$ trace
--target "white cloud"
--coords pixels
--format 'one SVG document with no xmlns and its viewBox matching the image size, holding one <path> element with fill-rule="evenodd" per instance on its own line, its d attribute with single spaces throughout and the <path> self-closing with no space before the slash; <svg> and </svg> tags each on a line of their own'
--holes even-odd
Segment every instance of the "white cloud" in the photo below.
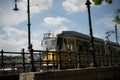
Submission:
<svg viewBox="0 0 120 80">
<path fill-rule="evenodd" d="M 36 31 L 32 33 L 33 38 L 40 37 L 43 32 L 44 31 Z"/>
<path fill-rule="evenodd" d="M 34 39 L 32 40 L 33 48 L 33 49 L 38 50 L 42 50 L 41 41 L 42 40 L 38 40 Z"/>
<path fill-rule="evenodd" d="M 0 34 L 0 42 L 1 46 L 0 44 L 0 49 L 10 50 L 15 51 L 19 51 L 22 49 L 20 48 L 25 48 L 27 44 L 27 33 L 26 32 L 13 27 L 5 27 L 3 28 L 4 34 Z"/>
<path fill-rule="evenodd" d="M 5 36 L 6 35 L 2 34 L 0 35 L 0 39 L 4 38 Z"/>
<path fill-rule="evenodd" d="M 48 17 L 44 19 L 44 23 L 47 25 L 60 25 L 64 22 L 68 22 L 69 20 L 63 17 Z"/>
<path fill-rule="evenodd" d="M 26 19 L 27 21 L 27 2 L 26 4 L 27 0 L 19 0 L 17 7 L 19 8 L 19 11 L 16 12 L 12 10 L 14 7 L 14 2 L 12 1 L 8 1 L 4 0 L 6 1 L 1 1 L 0 6 L 0 13 L 1 11 L 0 20 L 0 24 L 3 25 L 11 25 L 9 26 L 13 25 L 17 25 L 20 24 L 20 23 L 25 21 Z M 48 10 L 52 5 L 53 0 L 31 0 L 31 6 L 30 4 L 31 14 L 32 17 L 32 13 L 33 14 L 39 13 L 45 10 Z"/>
<path fill-rule="evenodd" d="M 81 12 L 85 11 L 86 10 L 85 1 L 86 0 L 65 0 L 62 5 L 63 5 L 63 8 L 67 11 L 72 13 Z"/>
<path fill-rule="evenodd" d="M 30 9 L 31 9 L 31 13 L 38 13 L 44 11 L 44 10 L 48 10 L 52 5 L 53 0 L 30 0 Z M 26 5 L 27 5 L 27 0 L 24 0 L 19 3 L 24 5 L 21 6 L 22 9 L 25 9 L 25 5 L 27 10 L 27 6 Z M 24 4 L 23 4 L 24 3 Z"/>
<path fill-rule="evenodd" d="M 4 27 L 3 29 L 5 33 L 4 34 L 0 34 L 0 49 L 3 49 L 9 51 L 19 51 L 23 48 L 25 48 L 26 51 L 27 49 L 28 45 L 27 41 L 28 42 L 27 36 L 27 32 L 22 30 L 20 30 L 14 27 Z M 42 40 L 36 39 L 40 37 L 42 31 L 37 32 L 39 31 L 35 32 L 34 32 L 32 36 L 33 37 L 31 41 L 32 45 L 33 43 L 33 48 L 36 49 L 42 49 L 41 46 L 41 41 Z"/>
<path fill-rule="evenodd" d="M 0 42 L 1 46 L 0 44 L 0 49 L 3 49 L 9 51 L 19 51 L 23 48 L 26 48 L 27 43 L 27 39 L 22 39 L 18 40 L 12 39 L 8 40 L 1 38 L 0 37 Z"/>
<path fill-rule="evenodd" d="M 101 25 L 101 24 L 107 27 L 112 28 L 113 28 L 115 24 L 112 20 L 113 20 L 113 17 L 112 17 L 109 15 L 104 17 L 97 19 L 99 20 L 95 20 L 94 24 L 97 25 Z"/>
<path fill-rule="evenodd" d="M 111 15 L 105 15 L 104 17 L 102 17 L 94 21 L 94 23 L 93 26 L 95 29 L 98 29 L 94 32 L 98 34 L 94 34 L 95 36 L 105 39 L 105 37 L 106 35 L 105 35 L 107 31 L 114 31 L 115 30 L 115 22 L 112 21 L 113 20 L 113 17 Z M 111 41 L 115 41 L 115 34 L 112 34 L 110 35 L 110 39 Z M 120 31 L 120 26 L 118 25 L 117 30 L 118 30 L 118 38 L 120 36 L 119 30 Z M 99 35 L 98 33 L 100 33 Z M 97 33 L 97 32 L 99 32 Z M 94 31 L 94 30 L 93 30 Z M 119 40 L 119 39 L 118 40 Z"/>
<path fill-rule="evenodd" d="M 86 2 L 86 0 L 65 0 L 62 4 L 63 8 L 67 11 L 69 12 L 67 13 L 71 13 L 84 12 L 86 9 L 87 11 L 87 8 L 85 4 Z M 93 4 L 92 0 L 89 1 L 92 3 L 91 6 L 94 6 L 94 2 Z"/>
<path fill-rule="evenodd" d="M 0 15 L 0 23 L 1 25 L 15 25 L 20 23 L 24 21 L 27 19 L 27 15 L 26 15 L 26 12 L 20 10 L 20 11 L 16 12 L 12 10 L 14 8 L 14 6 L 10 6 L 15 4 L 3 4 L 3 8 L 0 8 L 0 12 L 2 12 L 2 14 Z M 6 6 L 7 5 L 7 6 Z M 3 9 L 4 8 L 4 9 Z"/>
<path fill-rule="evenodd" d="M 62 26 L 54 33 L 58 34 L 62 32 L 63 31 L 68 31 L 70 29 L 68 27 L 64 26 L 60 25 Z"/>
<path fill-rule="evenodd" d="M 20 39 L 26 37 L 27 37 L 27 32 L 17 29 L 13 27 L 4 27 L 3 29 L 7 34 L 8 38 L 16 39 Z"/>
<path fill-rule="evenodd" d="M 27 0 L 18 0 L 18 2 L 17 6 L 19 9 L 20 10 L 16 12 L 12 10 L 14 7 L 14 0 L 13 1 L 7 0 L 2 0 L 0 3 L 0 13 L 1 11 L 0 18 L 0 25 L 2 26 L 3 30 L 1 28 L 1 32 L 4 32 L 0 34 L 0 49 L 4 49 L 10 51 L 20 51 L 22 47 L 27 49 L 28 41 L 27 32 L 22 30 L 20 30 L 14 27 L 12 27 L 10 26 L 17 25 L 18 25 L 23 22 L 27 20 Z M 53 0 L 30 0 L 31 5 L 30 3 L 31 16 L 31 18 L 33 14 L 40 13 L 45 10 L 48 10 L 52 5 Z M 39 48 L 40 48 L 40 46 L 38 47 L 37 43 L 38 44 L 40 44 L 40 41 L 36 39 L 36 38 L 40 37 L 40 32 L 36 32 L 38 33 L 33 33 L 33 35 L 31 35 L 35 38 L 32 41 L 33 41 L 33 45 L 35 45 L 34 47 L 38 49 Z M 4 26 L 9 26 L 7 27 Z"/>
</svg>

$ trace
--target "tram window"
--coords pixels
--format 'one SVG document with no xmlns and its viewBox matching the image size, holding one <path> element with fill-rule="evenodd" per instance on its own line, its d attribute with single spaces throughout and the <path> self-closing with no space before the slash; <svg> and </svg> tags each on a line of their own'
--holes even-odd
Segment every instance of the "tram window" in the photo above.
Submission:
<svg viewBox="0 0 120 80">
<path fill-rule="evenodd" d="M 111 54 L 111 48 L 112 47 L 108 46 L 108 54 Z"/>
<path fill-rule="evenodd" d="M 100 54 L 100 44 L 97 43 L 96 42 L 95 47 L 96 54 Z"/>
<path fill-rule="evenodd" d="M 65 39 L 63 40 L 65 45 L 63 46 L 65 50 L 67 50 L 74 51 L 75 49 L 75 44 L 74 39 L 67 38 L 63 38 Z"/>
<path fill-rule="evenodd" d="M 56 40 L 52 40 L 51 43 L 52 41 L 52 45 L 55 45 Z"/>
<path fill-rule="evenodd" d="M 74 45 L 72 44 L 67 44 L 67 49 L 71 51 L 74 51 Z"/>
<path fill-rule="evenodd" d="M 94 48 L 95 46 L 95 52 L 98 53 L 97 50 L 98 52 L 97 47 L 97 45 L 95 43 Z"/>
<path fill-rule="evenodd" d="M 116 53 L 116 51 L 114 47 L 112 47 L 112 53 L 110 54 L 115 55 Z"/>
<path fill-rule="evenodd" d="M 100 43 L 97 48 L 98 48 L 98 54 L 100 54 Z"/>
<path fill-rule="evenodd" d="M 83 50 L 84 52 L 88 52 L 88 41 L 83 41 L 84 46 L 83 44 Z"/>
<path fill-rule="evenodd" d="M 68 50 L 73 51 L 75 50 L 75 47 L 74 40 L 72 40 L 68 39 L 66 43 L 67 47 Z"/>
<path fill-rule="evenodd" d="M 113 48 L 113 55 L 116 55 L 117 51 L 116 53 L 116 48 Z"/>
<path fill-rule="evenodd" d="M 63 38 L 63 50 L 67 51 L 66 50 L 70 47 L 69 46 L 68 42 L 66 38 Z"/>
<path fill-rule="evenodd" d="M 43 49 L 45 49 L 52 50 L 56 48 L 56 41 L 53 37 L 53 39 L 47 39 L 43 41 Z"/>
<path fill-rule="evenodd" d="M 105 54 L 105 49 L 104 45 L 101 45 L 101 54 Z"/>
<path fill-rule="evenodd" d="M 114 55 L 114 48 L 112 47 L 111 51 L 111 55 Z"/>
<path fill-rule="evenodd" d="M 57 47 L 61 47 L 62 48 L 63 44 L 62 46 L 63 38 L 59 37 L 57 39 Z"/>
<path fill-rule="evenodd" d="M 112 55 L 115 55 L 115 48 L 113 47 L 112 51 Z"/>
<path fill-rule="evenodd" d="M 110 45 L 109 47 L 108 45 L 109 55 L 112 55 L 112 51 L 113 49 Z"/>
<path fill-rule="evenodd" d="M 83 51 L 83 41 L 81 40 L 76 40 L 76 45 L 78 50 L 79 49 L 81 51 Z"/>
</svg>

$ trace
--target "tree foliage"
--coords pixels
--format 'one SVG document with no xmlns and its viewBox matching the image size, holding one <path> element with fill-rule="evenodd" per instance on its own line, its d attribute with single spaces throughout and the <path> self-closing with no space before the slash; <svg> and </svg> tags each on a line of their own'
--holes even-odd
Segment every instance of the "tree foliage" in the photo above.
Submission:
<svg viewBox="0 0 120 80">
<path fill-rule="evenodd" d="M 91 0 L 93 1 L 95 5 L 100 5 L 104 2 L 111 4 L 112 2 L 112 0 Z"/>
<path fill-rule="evenodd" d="M 115 23 L 120 24 L 120 9 L 117 9 L 115 12 L 115 16 L 113 20 L 113 22 L 117 22 Z"/>
<path fill-rule="evenodd" d="M 113 22 L 116 22 L 116 24 L 120 24 L 120 9 L 117 9 L 115 13 L 115 18 L 114 16 Z M 100 5 L 104 2 L 111 4 L 113 1 L 114 0 L 91 0 L 95 3 L 94 4 L 99 6 Z"/>
</svg>

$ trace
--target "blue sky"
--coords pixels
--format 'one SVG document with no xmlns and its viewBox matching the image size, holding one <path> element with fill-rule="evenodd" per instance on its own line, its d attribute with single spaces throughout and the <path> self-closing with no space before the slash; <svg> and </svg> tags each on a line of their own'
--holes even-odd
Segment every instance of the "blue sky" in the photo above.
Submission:
<svg viewBox="0 0 120 80">
<path fill-rule="evenodd" d="M 89 31 L 88 18 L 87 9 L 85 5 L 86 0 L 30 0 L 31 6 L 30 4 L 31 14 L 31 43 L 33 44 L 33 48 L 36 49 L 42 49 L 41 45 L 42 37 L 43 39 L 43 34 L 50 31 L 52 33 L 60 33 L 63 31 L 67 30 L 71 30 L 83 33 L 89 35 Z M 16 12 L 12 10 L 14 7 L 14 0 L 0 0 L 0 49 L 4 49 L 6 51 L 21 51 L 22 48 L 25 48 L 27 51 L 28 42 L 27 44 L 28 39 L 27 32 L 28 29 L 27 24 L 27 1 L 25 0 L 18 0 L 18 6 L 19 10 L 20 11 Z M 113 2 L 112 4 L 108 4 L 103 2 L 101 6 L 95 6 L 92 2 L 91 9 L 91 14 L 93 31 L 93 35 L 100 38 L 105 39 L 105 32 L 108 31 L 113 31 L 115 23 L 111 21 L 114 19 L 115 14 L 115 10 L 119 8 L 120 10 L 120 1 L 118 0 L 113 0 Z M 112 41 L 115 41 L 115 36 L 116 35 L 112 34 L 109 39 Z M 118 25 L 118 31 L 119 43 L 120 41 L 120 25 Z"/>
</svg>

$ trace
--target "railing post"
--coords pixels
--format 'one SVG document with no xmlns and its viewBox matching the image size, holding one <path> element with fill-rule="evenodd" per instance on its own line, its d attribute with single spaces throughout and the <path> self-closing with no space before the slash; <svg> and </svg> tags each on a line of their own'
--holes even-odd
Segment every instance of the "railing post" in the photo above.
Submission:
<svg viewBox="0 0 120 80">
<path fill-rule="evenodd" d="M 55 70 L 55 65 L 54 56 L 54 52 L 52 55 L 52 60 L 53 66 L 53 70 Z"/>
<path fill-rule="evenodd" d="M 3 71 L 4 69 L 4 63 L 3 60 L 4 62 L 3 58 L 3 54 L 4 52 L 2 48 L 1 53 L 1 64 Z"/>
<path fill-rule="evenodd" d="M 35 72 L 35 70 L 34 61 L 33 54 L 32 43 L 29 47 L 31 59 L 30 64 L 31 65 L 30 70 L 31 72 Z"/>
<path fill-rule="evenodd" d="M 118 67 L 118 58 L 119 60 L 118 49 L 116 52 L 116 64 Z"/>
<path fill-rule="evenodd" d="M 110 54 L 110 61 L 109 64 L 110 62 L 109 66 L 112 66 L 112 54 Z"/>
<path fill-rule="evenodd" d="M 107 61 L 107 66 L 109 66 L 109 55 L 107 53 L 106 57 Z"/>
<path fill-rule="evenodd" d="M 117 61 L 118 59 L 118 67 L 120 64 L 120 53 L 119 55 L 120 51 L 119 50 L 117 55 L 118 57 Z"/>
<path fill-rule="evenodd" d="M 42 60 L 41 56 L 41 52 L 39 52 L 39 56 L 40 62 L 39 66 L 40 64 L 40 69 L 39 69 L 40 71 L 42 67 L 41 67 L 43 63 Z"/>
<path fill-rule="evenodd" d="M 48 49 L 46 49 L 47 57 L 46 63 L 47 65 L 47 70 L 49 69 L 48 65 L 49 67 L 49 63 L 48 56 L 51 55 L 47 53 L 49 52 Z"/>
<path fill-rule="evenodd" d="M 61 61 L 61 53 L 60 55 L 61 51 L 61 49 L 62 48 L 58 47 L 58 69 L 60 70 L 62 68 Z"/>
<path fill-rule="evenodd" d="M 12 64 L 12 70 L 14 76 L 15 74 L 15 62 L 14 61 L 10 64 Z"/>
<path fill-rule="evenodd" d="M 105 64 L 104 57 L 105 59 L 105 53 L 102 52 L 101 56 L 102 58 L 102 66 L 106 65 Z"/>
<path fill-rule="evenodd" d="M 74 68 L 77 69 L 77 62 L 78 64 L 77 58 L 78 54 L 77 56 L 77 52 L 78 51 L 74 52 Z"/>
<path fill-rule="evenodd" d="M 78 50 L 78 57 L 77 60 L 78 58 L 77 62 L 78 60 L 77 64 L 78 63 L 77 67 L 80 68 L 81 66 L 80 54 L 80 47 Z"/>
<path fill-rule="evenodd" d="M 70 69 L 72 67 L 72 63 L 71 56 L 71 51 L 69 49 L 68 51 L 69 58 L 68 62 L 70 65 Z"/>
<path fill-rule="evenodd" d="M 25 54 L 24 49 L 23 47 L 22 51 L 23 63 L 23 72 L 25 72 Z"/>
</svg>

